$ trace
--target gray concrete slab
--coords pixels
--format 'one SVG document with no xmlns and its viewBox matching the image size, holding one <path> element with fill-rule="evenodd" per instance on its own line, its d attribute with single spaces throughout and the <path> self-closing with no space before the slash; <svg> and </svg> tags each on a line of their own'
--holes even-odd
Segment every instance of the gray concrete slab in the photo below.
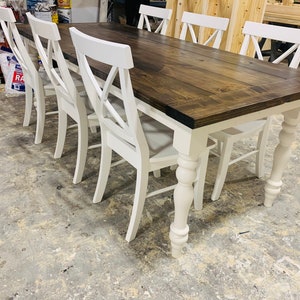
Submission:
<svg viewBox="0 0 300 300">
<path fill-rule="evenodd" d="M 43 144 L 33 145 L 35 128 L 33 115 L 30 127 L 22 127 L 24 104 L 24 97 L 8 97 L 2 92 L 0 96 L 0 264 L 0 299 L 185 299 L 283 299 L 300 300 L 300 206 L 299 202 L 300 158 L 299 138 L 293 145 L 292 157 L 286 169 L 282 191 L 272 208 L 263 207 L 264 181 L 253 176 L 253 159 L 231 166 L 220 200 L 213 202 L 209 200 L 217 164 L 217 157 L 210 157 L 205 194 L 204 209 L 200 211 L 191 210 L 189 215 L 190 233 L 184 255 L 178 259 L 171 258 L 168 235 L 173 216 L 172 192 L 147 199 L 137 238 L 129 244 L 124 240 L 131 209 L 135 178 L 134 170 L 127 164 L 114 168 L 111 174 L 103 203 L 93 204 L 92 199 L 98 172 L 100 149 L 90 150 L 83 181 L 76 185 L 71 184 L 76 154 L 76 129 L 68 133 L 64 154 L 61 159 L 53 159 L 56 138 L 57 116 L 47 118 Z M 275 116 L 268 145 L 266 161 L 266 175 L 270 173 L 273 148 L 277 141 L 276 135 L 280 127 L 281 116 Z M 150 187 L 157 187 L 175 180 L 174 173 L 165 169 L 160 180 L 150 177 Z M 250 141 L 240 144 L 237 153 L 244 146 L 250 146 Z M 100 140 L 99 135 L 91 136 L 90 142 Z"/>
</svg>

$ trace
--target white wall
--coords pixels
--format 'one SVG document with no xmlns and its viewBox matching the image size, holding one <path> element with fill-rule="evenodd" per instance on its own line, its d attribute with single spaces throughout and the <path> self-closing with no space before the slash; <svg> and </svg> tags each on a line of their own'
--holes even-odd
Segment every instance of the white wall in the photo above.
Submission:
<svg viewBox="0 0 300 300">
<path fill-rule="evenodd" d="M 98 21 L 99 15 L 99 8 L 98 6 L 99 0 L 72 0 L 72 15 L 71 17 L 72 23 L 96 22 Z"/>
</svg>

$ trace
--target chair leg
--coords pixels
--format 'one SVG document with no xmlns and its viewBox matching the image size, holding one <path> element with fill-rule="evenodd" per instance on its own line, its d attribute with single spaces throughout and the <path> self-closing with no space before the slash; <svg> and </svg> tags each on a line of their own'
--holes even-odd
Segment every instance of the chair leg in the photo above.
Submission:
<svg viewBox="0 0 300 300">
<path fill-rule="evenodd" d="M 97 126 L 92 126 L 88 127 L 90 128 L 91 133 L 96 134 L 97 132 Z"/>
<path fill-rule="evenodd" d="M 209 153 L 209 149 L 206 149 L 202 154 L 200 158 L 199 159 L 199 164 L 197 172 L 197 179 L 194 185 L 194 206 L 196 210 L 201 210 L 203 207 L 203 198 L 205 181 L 207 168 Z"/>
<path fill-rule="evenodd" d="M 148 178 L 149 174 L 147 169 L 143 167 L 139 168 L 137 168 L 137 172 L 136 185 L 134 198 L 132 211 L 128 228 L 126 236 L 126 241 L 130 242 L 131 241 L 135 238 L 139 225 L 141 219 L 145 201 L 147 190 L 148 182 Z"/>
<path fill-rule="evenodd" d="M 35 144 L 37 144 L 41 143 L 43 135 L 44 130 L 45 118 L 45 99 L 44 94 L 45 93 L 41 92 L 41 87 L 40 89 L 36 89 L 35 94 L 35 96 L 37 104 L 36 110 L 37 112 L 37 123 L 36 127 Z"/>
<path fill-rule="evenodd" d="M 106 187 L 111 166 L 112 152 L 111 148 L 107 146 L 104 136 L 103 132 L 101 132 L 102 141 L 101 152 L 100 169 L 98 177 L 97 184 L 93 199 L 93 203 L 97 203 L 101 201 L 102 201 L 103 195 Z"/>
<path fill-rule="evenodd" d="M 76 184 L 80 182 L 81 182 L 83 175 L 85 165 L 87 156 L 88 144 L 88 123 L 86 118 L 83 118 L 78 124 L 78 136 L 77 155 L 76 166 L 73 179 L 73 183 Z"/>
<path fill-rule="evenodd" d="M 154 171 L 153 170 L 153 174 L 155 178 L 157 178 L 161 177 L 161 170 L 159 169 Z M 176 171 L 177 165 L 172 165 L 171 167 L 170 165 L 170 170 L 174 171 L 175 169 Z"/>
<path fill-rule="evenodd" d="M 228 140 L 226 140 L 223 144 L 218 169 L 213 191 L 210 199 L 214 201 L 219 199 L 225 180 L 231 156 L 233 146 L 233 142 Z"/>
<path fill-rule="evenodd" d="M 271 121 L 271 118 L 268 118 L 265 125 L 264 126 L 263 131 L 261 131 L 259 135 L 257 144 L 258 152 L 256 155 L 256 164 L 255 169 L 257 177 L 260 178 L 264 176 L 264 157 L 265 159 L 266 146 L 268 138 L 269 129 Z"/>
<path fill-rule="evenodd" d="M 171 166 L 170 165 L 170 170 L 175 171 L 177 169 L 178 165 L 176 164 Z"/>
<path fill-rule="evenodd" d="M 58 131 L 56 147 L 54 155 L 54 158 L 60 158 L 62 155 L 64 145 L 66 136 L 67 126 L 67 115 L 64 111 L 59 109 L 58 116 Z"/>
<path fill-rule="evenodd" d="M 158 170 L 154 170 L 153 173 L 154 177 L 157 178 L 161 177 L 161 171 L 159 168 Z"/>
<path fill-rule="evenodd" d="M 33 92 L 32 88 L 28 85 L 25 84 L 25 111 L 24 115 L 23 126 L 29 126 L 32 109 L 33 101 Z"/>
</svg>

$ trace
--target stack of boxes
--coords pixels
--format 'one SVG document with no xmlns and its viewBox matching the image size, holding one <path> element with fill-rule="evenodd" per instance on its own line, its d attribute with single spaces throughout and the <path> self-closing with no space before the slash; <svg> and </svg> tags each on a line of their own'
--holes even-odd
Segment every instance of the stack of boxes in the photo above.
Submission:
<svg viewBox="0 0 300 300">
<path fill-rule="evenodd" d="M 57 6 L 58 20 L 59 23 L 71 23 L 71 0 L 58 0 Z"/>
<path fill-rule="evenodd" d="M 51 21 L 57 23 L 71 23 L 71 0 L 27 0 L 27 10 L 34 14 L 36 17 L 47 21 Z"/>
</svg>

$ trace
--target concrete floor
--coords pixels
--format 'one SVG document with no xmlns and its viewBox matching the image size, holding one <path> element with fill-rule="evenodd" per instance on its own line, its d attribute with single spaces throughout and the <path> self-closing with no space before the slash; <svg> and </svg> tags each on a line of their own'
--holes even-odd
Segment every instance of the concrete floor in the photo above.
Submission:
<svg viewBox="0 0 300 300">
<path fill-rule="evenodd" d="M 0 299 L 156 299 L 160 300 L 167 299 L 271 299 L 300 299 L 300 167 L 300 151 L 299 142 L 294 142 L 291 160 L 286 169 L 282 191 L 272 208 L 263 207 L 264 181 L 253 176 L 253 161 L 243 162 L 231 167 L 220 200 L 215 202 L 209 200 L 217 164 L 216 157 L 210 157 L 205 194 L 204 210 L 200 211 L 191 210 L 189 215 L 190 233 L 185 252 L 178 260 L 170 257 L 169 226 L 173 219 L 173 205 L 171 193 L 147 199 L 142 220 L 136 239 L 129 244 L 124 240 L 130 214 L 135 178 L 134 170 L 128 165 L 117 166 L 112 172 L 103 203 L 92 204 L 92 198 L 97 179 L 100 149 L 90 150 L 83 182 L 77 185 L 72 185 L 72 179 L 76 154 L 76 129 L 68 133 L 64 155 L 61 159 L 53 159 L 57 126 L 56 116 L 51 116 L 47 120 L 43 144 L 33 145 L 35 128 L 33 115 L 30 127 L 22 127 L 24 104 L 24 97 L 6 97 L 2 91 L 0 99 L 0 159 L 1 164 L 0 189 Z M 272 155 L 281 118 L 276 116 L 273 123 L 266 159 L 266 174 L 270 172 Z M 159 180 L 150 179 L 150 186 L 157 186 L 174 181 L 174 173 L 167 169 Z M 91 140 L 97 140 L 100 136 L 91 136 Z"/>
</svg>

